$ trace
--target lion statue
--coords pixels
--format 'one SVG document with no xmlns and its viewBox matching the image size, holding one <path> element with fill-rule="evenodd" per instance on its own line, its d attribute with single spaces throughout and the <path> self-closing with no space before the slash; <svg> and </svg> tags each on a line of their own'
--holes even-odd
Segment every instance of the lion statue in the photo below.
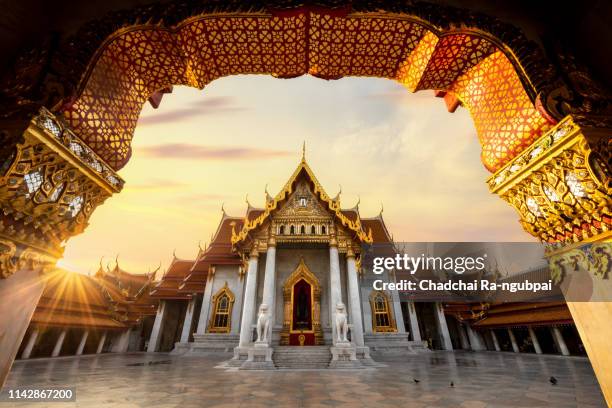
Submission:
<svg viewBox="0 0 612 408">
<path fill-rule="evenodd" d="M 259 308 L 257 323 L 257 342 L 268 342 L 268 337 L 270 322 L 270 318 L 267 304 L 262 303 Z"/>
<path fill-rule="evenodd" d="M 341 302 L 339 302 L 336 307 L 334 331 L 334 335 L 336 342 L 347 343 L 348 341 L 347 337 L 348 333 L 348 322 L 346 310 L 345 305 Z"/>
</svg>

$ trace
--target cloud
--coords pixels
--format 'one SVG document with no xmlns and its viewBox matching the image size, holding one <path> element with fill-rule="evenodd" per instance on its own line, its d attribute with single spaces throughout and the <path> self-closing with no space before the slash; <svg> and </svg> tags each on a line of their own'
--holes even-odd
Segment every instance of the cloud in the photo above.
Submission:
<svg viewBox="0 0 612 408">
<path fill-rule="evenodd" d="M 137 154 L 148 157 L 160 158 L 185 159 L 235 160 L 248 159 L 246 160 L 265 159 L 294 155 L 296 153 L 284 150 L 262 149 L 243 147 L 210 147 L 185 143 L 170 143 L 161 145 L 142 147 Z"/>
<path fill-rule="evenodd" d="M 246 110 L 246 108 L 237 105 L 234 98 L 227 96 L 218 96 L 214 97 L 210 97 L 197 101 L 191 103 L 185 108 L 178 109 L 165 112 L 156 112 L 139 118 L 138 127 L 158 124 L 175 122 L 181 120 L 185 120 L 193 117 L 223 113 L 237 112 Z"/>
</svg>

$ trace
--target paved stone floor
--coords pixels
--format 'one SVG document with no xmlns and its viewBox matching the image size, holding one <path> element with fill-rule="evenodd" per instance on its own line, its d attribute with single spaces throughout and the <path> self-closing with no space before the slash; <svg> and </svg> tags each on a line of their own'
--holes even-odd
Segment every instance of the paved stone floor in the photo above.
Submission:
<svg viewBox="0 0 612 408">
<path fill-rule="evenodd" d="M 303 407 L 522 407 L 606 407 L 588 359 L 582 358 L 486 352 L 434 352 L 425 354 L 398 357 L 376 358 L 387 367 L 360 370 L 244 371 L 215 368 L 222 359 L 214 357 L 180 358 L 158 353 L 154 355 L 141 354 L 107 355 L 92 357 L 34 360 L 15 363 L 5 387 L 41 386 L 76 386 L 76 403 L 16 403 L 16 407 L 155 407 L 275 407 L 280 406 Z M 558 379 L 558 385 L 550 385 L 549 379 L 551 375 Z M 0 407 L 12 405 L 8 403 L 0 403 Z"/>
</svg>

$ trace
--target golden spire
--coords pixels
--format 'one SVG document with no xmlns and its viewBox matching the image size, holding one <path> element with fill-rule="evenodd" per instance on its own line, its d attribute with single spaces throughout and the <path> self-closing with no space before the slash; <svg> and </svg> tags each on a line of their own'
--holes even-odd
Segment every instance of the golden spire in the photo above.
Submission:
<svg viewBox="0 0 612 408">
<path fill-rule="evenodd" d="M 306 143 L 304 139 L 302 149 L 302 162 L 305 162 L 306 161 L 305 157 L 306 147 Z"/>
</svg>

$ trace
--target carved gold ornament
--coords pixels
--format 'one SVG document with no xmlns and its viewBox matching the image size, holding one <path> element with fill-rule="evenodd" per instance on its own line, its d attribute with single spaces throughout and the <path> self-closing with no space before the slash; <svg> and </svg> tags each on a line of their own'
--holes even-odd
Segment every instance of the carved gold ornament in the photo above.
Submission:
<svg viewBox="0 0 612 408">
<path fill-rule="evenodd" d="M 83 231 L 93 210 L 114 193 L 120 191 L 123 185 L 121 178 L 89 148 L 47 110 L 42 109 L 24 133 L 23 141 L 15 146 L 13 153 L 0 164 L 0 205 L 1 209 L 0 236 L 3 242 L 10 242 L 18 248 L 21 260 L 33 264 L 45 257 L 56 259 L 61 256 L 65 240 Z M 3 251 L 2 276 L 7 277 L 14 268 L 15 251 L 8 249 Z"/>
<path fill-rule="evenodd" d="M 487 181 L 491 190 L 510 204 L 520 213 L 522 227 L 529 233 L 548 245 L 549 249 L 559 248 L 570 243 L 595 240 L 609 233 L 612 229 L 612 180 L 608 166 L 610 130 L 581 128 L 569 115 L 554 128 L 539 139 L 528 149 L 497 172 Z"/>
</svg>

